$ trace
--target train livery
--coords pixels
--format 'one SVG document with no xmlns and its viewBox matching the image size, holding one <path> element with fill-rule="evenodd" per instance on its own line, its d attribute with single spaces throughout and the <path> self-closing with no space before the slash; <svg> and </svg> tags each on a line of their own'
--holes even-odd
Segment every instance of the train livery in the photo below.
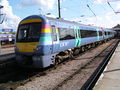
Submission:
<svg viewBox="0 0 120 90">
<path fill-rule="evenodd" d="M 87 25 L 83 25 L 76 22 L 69 21 L 61 19 L 57 19 L 44 16 L 40 15 L 31 15 L 33 16 L 29 16 L 22 20 L 19 24 L 16 36 L 15 53 L 16 51 L 16 61 L 21 65 L 30 67 L 41 68 L 47 67 L 51 65 L 53 65 L 59 62 L 64 58 L 69 58 L 73 56 L 73 54 L 77 54 L 81 51 L 85 50 L 85 48 L 88 48 L 94 46 L 94 45 L 107 40 L 108 39 L 113 38 L 115 34 L 115 31 L 108 29 L 97 27 L 95 27 Z"/>
</svg>

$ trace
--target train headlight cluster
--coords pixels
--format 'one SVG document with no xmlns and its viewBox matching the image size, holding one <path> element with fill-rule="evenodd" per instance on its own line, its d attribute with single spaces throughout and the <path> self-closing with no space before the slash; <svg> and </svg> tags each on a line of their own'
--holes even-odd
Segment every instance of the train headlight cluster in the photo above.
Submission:
<svg viewBox="0 0 120 90">
<path fill-rule="evenodd" d="M 37 46 L 36 49 L 37 51 L 42 48 L 39 46 Z"/>
</svg>

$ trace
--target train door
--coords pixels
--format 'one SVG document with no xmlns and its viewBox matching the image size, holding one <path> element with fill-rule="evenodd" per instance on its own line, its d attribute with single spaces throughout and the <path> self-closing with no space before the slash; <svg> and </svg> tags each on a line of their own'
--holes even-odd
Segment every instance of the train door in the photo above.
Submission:
<svg viewBox="0 0 120 90">
<path fill-rule="evenodd" d="M 76 47 L 80 46 L 81 42 L 81 38 L 80 35 L 81 37 L 80 31 L 80 27 L 76 26 L 74 27 L 75 33 L 75 37 L 76 41 L 75 46 Z"/>
<path fill-rule="evenodd" d="M 98 28 L 96 29 L 97 33 L 97 41 L 101 40 L 100 39 L 100 33 L 99 35 L 100 30 Z"/>
<path fill-rule="evenodd" d="M 108 32 L 109 31 L 105 30 L 105 39 L 109 38 L 108 37 Z"/>
<path fill-rule="evenodd" d="M 101 27 L 102 33 L 102 38 L 105 39 L 105 30 L 102 28 Z"/>
<path fill-rule="evenodd" d="M 54 25 L 52 25 L 52 53 L 54 53 L 58 51 L 59 41 L 58 32 L 58 28 Z"/>
</svg>

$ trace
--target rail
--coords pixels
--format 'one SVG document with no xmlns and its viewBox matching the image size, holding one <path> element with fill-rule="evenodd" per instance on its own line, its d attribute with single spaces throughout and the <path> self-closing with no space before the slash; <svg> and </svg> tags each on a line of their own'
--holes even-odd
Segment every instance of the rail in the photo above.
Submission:
<svg viewBox="0 0 120 90">
<path fill-rule="evenodd" d="M 119 40 L 115 45 L 113 49 L 112 48 L 111 52 L 108 53 L 107 57 L 105 57 L 105 59 L 103 61 L 95 71 L 88 80 L 82 87 L 81 90 L 92 90 L 93 86 L 94 87 L 100 76 L 103 72 L 109 61 L 117 46 L 119 42 Z"/>
</svg>

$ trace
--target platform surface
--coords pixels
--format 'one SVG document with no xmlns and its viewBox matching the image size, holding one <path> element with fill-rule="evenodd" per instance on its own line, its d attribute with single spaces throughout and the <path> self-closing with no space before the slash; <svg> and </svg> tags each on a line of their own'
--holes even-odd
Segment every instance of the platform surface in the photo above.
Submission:
<svg viewBox="0 0 120 90">
<path fill-rule="evenodd" d="M 0 55 L 8 54 L 13 53 L 14 53 L 14 47 L 9 47 L 11 48 L 1 48 L 0 51 Z"/>
<path fill-rule="evenodd" d="M 101 78 L 96 85 L 93 90 L 120 90 L 120 43 L 119 43 L 117 48 L 116 49 L 109 62 L 109 63 L 101 76 Z"/>
</svg>

